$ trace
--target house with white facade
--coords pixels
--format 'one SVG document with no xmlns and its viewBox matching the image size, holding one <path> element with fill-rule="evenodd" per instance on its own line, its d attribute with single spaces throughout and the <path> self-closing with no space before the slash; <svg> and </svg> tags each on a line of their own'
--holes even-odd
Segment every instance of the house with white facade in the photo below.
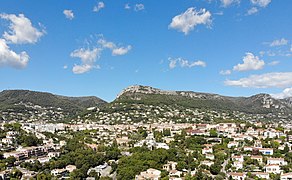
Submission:
<svg viewBox="0 0 292 180">
<path fill-rule="evenodd" d="M 281 174 L 280 180 L 291 180 L 292 178 L 292 172 L 287 173 Z"/>
<path fill-rule="evenodd" d="M 144 180 L 146 179 L 149 180 L 147 179 L 152 180 L 159 180 L 161 176 L 161 171 L 151 168 L 146 171 L 140 173 L 140 175 L 136 175 L 135 180 Z"/>
<path fill-rule="evenodd" d="M 232 177 L 232 179 L 237 180 L 244 180 L 246 177 L 246 173 L 232 172 L 231 171 L 228 175 Z"/>
<path fill-rule="evenodd" d="M 279 166 L 287 165 L 287 162 L 283 159 L 285 158 L 267 158 L 267 165 L 274 164 L 281 165 Z"/>
<path fill-rule="evenodd" d="M 265 167 L 265 171 L 268 173 L 280 174 L 282 171 L 279 165 L 273 164 L 269 164 L 271 165 L 266 165 Z"/>
<path fill-rule="evenodd" d="M 269 178 L 269 173 L 263 172 L 253 172 L 255 173 L 251 173 L 259 178 L 265 179 L 269 179 L 270 177 Z"/>
<path fill-rule="evenodd" d="M 271 148 L 259 148 L 259 150 L 258 148 L 259 152 L 263 154 L 264 155 L 273 155 L 273 149 Z"/>
</svg>

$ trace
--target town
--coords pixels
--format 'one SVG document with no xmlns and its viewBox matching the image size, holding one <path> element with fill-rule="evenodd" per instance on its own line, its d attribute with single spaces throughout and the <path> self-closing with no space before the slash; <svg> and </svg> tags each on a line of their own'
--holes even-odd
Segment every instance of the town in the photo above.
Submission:
<svg viewBox="0 0 292 180">
<path fill-rule="evenodd" d="M 55 123 L 18 123 L 13 121 L 1 123 L 1 159 L 0 163 L 1 169 L 0 178 L 5 179 L 88 179 L 134 179 L 138 180 L 147 179 L 155 180 L 162 179 L 181 180 L 196 179 L 234 179 L 238 180 L 249 179 L 276 179 L 287 180 L 292 178 L 292 153 L 291 149 L 292 143 L 292 124 L 286 123 L 268 123 L 252 121 L 233 121 L 217 123 L 153 123 L 149 124 L 143 123 L 107 125 L 102 125 L 98 123 L 79 123 L 75 124 Z"/>
</svg>

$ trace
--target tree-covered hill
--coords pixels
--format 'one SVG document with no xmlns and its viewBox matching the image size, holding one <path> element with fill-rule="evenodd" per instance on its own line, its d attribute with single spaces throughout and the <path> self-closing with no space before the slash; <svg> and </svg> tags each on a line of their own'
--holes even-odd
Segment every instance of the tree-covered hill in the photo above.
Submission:
<svg viewBox="0 0 292 180">
<path fill-rule="evenodd" d="M 1 92 L 0 93 L 0 110 L 5 110 L 13 108 L 19 108 L 19 104 L 17 107 L 17 104 L 24 103 L 22 104 L 27 104 L 28 103 L 34 105 L 40 106 L 46 108 L 51 108 L 60 109 L 60 108 L 65 112 L 71 114 L 75 114 L 82 111 L 87 108 L 89 107 L 101 105 L 106 103 L 105 101 L 99 98 L 93 96 L 83 97 L 70 97 L 55 95 L 50 93 L 25 90 L 5 90 Z"/>
</svg>

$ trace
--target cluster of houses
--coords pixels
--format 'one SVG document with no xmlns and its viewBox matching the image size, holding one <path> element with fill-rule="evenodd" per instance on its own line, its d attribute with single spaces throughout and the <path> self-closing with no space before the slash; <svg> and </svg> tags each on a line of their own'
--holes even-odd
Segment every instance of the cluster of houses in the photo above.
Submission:
<svg viewBox="0 0 292 180">
<path fill-rule="evenodd" d="M 155 134 L 152 133 L 148 134 L 148 135 L 145 140 L 142 140 L 138 142 L 135 145 L 134 143 L 134 147 L 142 147 L 143 145 L 147 146 L 147 148 L 151 150 L 156 149 L 162 148 L 163 149 L 169 149 L 169 147 L 166 143 L 156 142 L 155 137 L 154 139 L 154 135 Z"/>
<path fill-rule="evenodd" d="M 0 110 L 0 120 L 7 121 L 12 121 L 16 119 L 20 122 L 24 122 L 23 123 L 27 122 L 48 121 L 59 121 L 64 119 L 68 114 L 63 111 L 64 110 L 60 108 L 50 107 L 43 107 L 39 105 L 36 105 L 32 103 L 28 102 L 24 103 L 25 102 L 21 102 L 14 105 L 17 107 L 19 107 L 23 106 L 23 111 L 19 113 L 19 109 L 10 108 L 8 111 L 2 110 Z"/>
<path fill-rule="evenodd" d="M 203 121 L 207 117 L 211 122 L 216 119 L 232 119 L 248 121 L 253 119 L 262 120 L 270 116 L 274 119 L 279 118 L 283 120 L 288 118 L 280 115 L 280 114 L 263 116 L 262 114 L 248 114 L 243 112 L 235 111 L 231 113 L 228 113 L 220 111 L 212 110 L 180 107 L 176 106 L 162 105 L 152 105 L 142 104 L 115 102 L 110 107 L 113 111 L 108 111 L 103 109 L 93 108 L 88 108 L 88 113 L 83 117 L 80 116 L 74 119 L 72 119 L 72 123 L 85 122 L 92 122 L 93 118 L 98 124 L 134 124 L 138 122 L 147 123 L 180 123 L 199 122 Z"/>
<path fill-rule="evenodd" d="M 288 132 L 292 129 L 290 124 L 283 125 L 283 130 L 276 130 L 278 125 L 266 125 L 266 128 L 262 128 L 262 123 L 254 123 L 254 127 L 245 128 L 246 124 L 224 123 L 220 123 L 218 124 L 192 124 L 186 131 L 188 136 L 202 136 L 209 140 L 210 130 L 216 130 L 219 136 L 232 140 L 227 145 L 228 149 L 233 149 L 235 153 L 224 163 L 231 163 L 231 169 L 221 169 L 221 172 L 225 172 L 227 176 L 237 180 L 243 180 L 248 177 L 248 173 L 259 178 L 266 179 L 271 179 L 270 174 L 279 174 L 281 180 L 285 180 L 292 179 L 292 172 L 285 173 L 282 167 L 288 164 L 283 153 L 282 157 L 275 157 L 274 155 L 275 151 L 283 150 L 287 147 L 291 153 L 292 141 L 292 137 L 285 133 Z M 205 165 L 209 167 L 214 164 L 215 158 L 213 150 L 213 146 L 217 143 L 205 144 L 201 152 L 205 157 L 205 160 L 201 161 L 199 165 Z M 169 162 L 163 166 L 162 169 L 167 171 L 170 179 L 181 179 L 185 175 L 185 171 L 178 171 L 176 168 L 177 162 Z M 147 171 L 143 172 L 136 176 L 136 179 L 159 179 L 161 171 L 156 169 L 148 169 Z M 261 168 L 256 166 L 247 171 L 244 164 L 247 158 L 256 161 Z M 271 147 L 263 147 L 262 141 L 267 140 L 269 144 L 272 140 L 280 144 L 276 149 Z M 254 143 L 252 145 L 247 145 L 243 142 L 247 140 Z M 146 139 L 137 144 L 141 145 L 143 143 L 147 142 L 148 136 Z M 196 171 L 192 171 L 190 175 L 195 175 Z M 172 135 L 167 139 L 172 139 Z M 177 133 L 178 133 L 178 130 L 173 130 Z M 162 127 L 156 129 L 164 129 Z M 215 140 L 219 138 L 212 138 Z"/>
<path fill-rule="evenodd" d="M 120 147 L 124 149 L 129 148 L 132 140 L 130 135 L 136 132 L 139 127 L 149 132 L 146 138 L 134 143 L 132 147 L 137 147 L 146 146 L 151 150 L 160 148 L 169 149 L 169 143 L 174 140 L 175 134 L 181 134 L 184 129 L 188 136 L 201 136 L 213 143 L 205 144 L 200 153 L 205 157 L 204 160 L 200 161 L 200 165 L 204 165 L 209 167 L 215 162 L 214 145 L 222 143 L 222 139 L 228 139 L 227 148 L 232 149 L 234 154 L 223 163 L 231 165 L 231 169 L 225 169 L 220 170 L 235 179 L 241 180 L 246 178 L 249 172 L 253 175 L 262 178 L 269 179 L 271 173 L 280 175 L 282 180 L 292 179 L 292 174 L 283 172 L 282 167 L 288 164 L 283 157 L 275 157 L 274 155 L 276 150 L 283 150 L 287 147 L 291 151 L 292 142 L 292 137 L 285 133 L 292 130 L 292 124 L 281 124 L 282 130 L 277 130 L 278 124 L 266 124 L 264 129 L 262 123 L 257 122 L 248 128 L 246 123 L 229 123 L 207 124 L 179 123 L 181 124 L 167 123 L 155 123 L 149 124 L 137 123 L 125 125 L 124 124 L 114 125 L 101 125 L 97 123 L 85 123 L 71 124 L 57 123 L 59 124 L 26 123 L 22 124 L 22 129 L 27 132 L 35 134 L 38 138 L 43 139 L 43 145 L 31 147 L 22 147 L 14 143 L 17 132 L 12 131 L 6 132 L 6 136 L 1 139 L 1 146 L 5 146 L 9 145 L 15 148 L 3 152 L 4 159 L 13 156 L 18 162 L 37 160 L 42 163 L 48 162 L 52 158 L 58 158 L 60 154 L 60 148 L 67 143 L 61 140 L 57 143 L 47 139 L 44 132 L 49 132 L 68 137 L 67 131 L 76 131 L 91 130 L 89 136 L 94 143 L 86 145 L 92 148 L 97 148 L 97 145 L 101 143 L 109 145 L 115 140 Z M 167 162 L 160 170 L 152 169 L 138 173 L 135 179 L 159 179 L 161 176 L 161 170 L 167 171 L 170 179 L 182 179 L 188 173 L 195 175 L 196 171 L 189 172 L 187 171 L 180 171 L 176 169 L 177 162 Z M 55 169 L 50 173 L 55 176 L 62 176 L 73 171 L 77 167 L 70 165 L 63 169 Z M 245 165 L 246 157 L 256 161 L 264 168 L 254 167 L 252 171 L 245 171 Z M 157 142 L 154 137 L 153 130 L 163 132 L 166 128 L 171 133 L 167 136 L 162 137 L 163 142 Z M 265 147 L 262 142 L 266 140 L 271 140 L 276 141 L 279 145 L 277 149 L 269 147 Z M 91 168 L 90 171 L 94 171 L 107 174 L 109 166 L 105 165 L 100 167 Z M 216 131 L 217 137 L 211 136 L 211 130 Z M 245 141 L 253 142 L 253 144 L 246 145 Z M 125 152 L 125 156 L 130 154 Z"/>
</svg>

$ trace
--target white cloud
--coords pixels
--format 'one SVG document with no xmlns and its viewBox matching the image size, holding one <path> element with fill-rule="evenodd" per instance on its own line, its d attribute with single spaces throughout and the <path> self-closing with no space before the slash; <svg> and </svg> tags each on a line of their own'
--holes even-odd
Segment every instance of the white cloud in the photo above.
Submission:
<svg viewBox="0 0 292 180">
<path fill-rule="evenodd" d="M 258 75 L 252 75 L 246 78 L 242 78 L 238 80 L 227 80 L 225 81 L 225 85 L 232 86 L 236 86 L 252 88 L 284 88 L 291 87 L 292 85 L 292 72 L 275 72 L 273 73 L 269 73 Z"/>
<path fill-rule="evenodd" d="M 258 12 L 258 8 L 257 7 L 253 7 L 248 10 L 246 15 L 250 15 L 254 14 Z"/>
<path fill-rule="evenodd" d="M 283 92 L 276 94 L 271 94 L 271 96 L 277 99 L 282 99 L 290 97 L 292 97 L 292 87 L 288 88 L 287 88 L 283 90 Z"/>
<path fill-rule="evenodd" d="M 187 60 L 181 58 L 177 58 L 173 59 L 174 58 L 169 58 L 170 64 L 169 62 L 169 67 L 170 69 L 174 69 L 178 65 L 183 68 L 186 67 L 191 68 L 197 66 L 206 67 L 206 63 L 203 61 L 195 61 L 191 62 Z"/>
<path fill-rule="evenodd" d="M 240 2 L 240 0 L 221 0 L 221 3 L 223 7 L 227 7 L 233 4 L 241 3 Z"/>
<path fill-rule="evenodd" d="M 260 7 L 264 7 L 268 6 L 271 2 L 271 0 L 250 0 L 253 5 L 256 5 Z"/>
<path fill-rule="evenodd" d="M 273 61 L 268 64 L 268 65 L 272 66 L 277 65 L 281 62 L 279 61 Z"/>
<path fill-rule="evenodd" d="M 72 70 L 74 74 L 82 74 L 87 72 L 93 69 L 95 67 L 92 65 L 87 64 L 77 65 L 76 64 L 74 65 Z"/>
<path fill-rule="evenodd" d="M 243 64 L 239 64 L 233 67 L 233 70 L 238 71 L 244 71 L 255 70 L 259 70 L 263 68 L 265 64 L 265 62 L 264 61 L 259 59 L 259 57 L 254 55 L 251 53 L 246 53 L 246 54 L 243 58 Z"/>
<path fill-rule="evenodd" d="M 81 63 L 82 64 L 78 65 L 75 64 L 72 70 L 73 70 L 73 73 L 77 74 L 81 74 L 89 71 L 95 67 L 97 67 L 94 65 L 96 61 L 100 56 L 101 50 L 102 49 L 96 48 L 91 49 L 93 50 L 81 48 L 73 51 L 70 55 L 72 57 L 79 58 L 81 59 Z"/>
<path fill-rule="evenodd" d="M 128 2 L 127 4 L 125 4 L 124 8 L 127 9 L 131 9 L 130 5 L 129 4 Z"/>
<path fill-rule="evenodd" d="M 11 22 L 9 26 L 10 31 L 9 32 L 5 31 L 3 35 L 4 39 L 9 43 L 19 44 L 32 43 L 36 43 L 39 39 L 39 38 L 45 34 L 44 30 L 39 30 L 32 25 L 31 21 L 22 14 L 17 15 L 11 14 L 0 14 L 0 18 L 7 20 Z"/>
<path fill-rule="evenodd" d="M 273 41 L 270 43 L 269 43 L 271 47 L 277 46 L 281 46 L 286 45 L 288 44 L 288 40 L 284 38 L 280 39 L 278 39 Z"/>
<path fill-rule="evenodd" d="M 128 53 L 132 48 L 132 47 L 133 46 L 129 45 L 125 47 L 121 46 L 117 46 L 115 43 L 108 41 L 106 41 L 102 36 L 102 38 L 98 40 L 98 43 L 103 47 L 101 48 L 106 48 L 112 50 L 112 54 L 113 56 L 124 55 Z"/>
<path fill-rule="evenodd" d="M 103 51 L 107 49 L 111 50 L 113 56 L 124 55 L 128 53 L 132 48 L 133 47 L 129 45 L 127 46 L 123 46 L 117 45 L 113 42 L 108 41 L 104 38 L 102 34 L 98 34 L 100 35 L 97 35 L 98 39 L 97 42 L 95 39 L 93 46 L 91 41 L 86 40 L 86 44 L 87 46 L 91 46 L 94 48 L 82 48 L 74 50 L 70 55 L 72 57 L 81 59 L 81 63 L 79 64 L 74 64 L 74 66 L 72 70 L 74 74 L 81 74 L 89 71 L 93 69 L 93 68 L 100 69 L 100 66 L 96 64 L 96 61 L 101 58 L 100 57 Z M 91 38 L 95 38 L 92 35 Z"/>
<path fill-rule="evenodd" d="M 170 69 L 174 69 L 176 67 L 177 61 L 177 60 L 170 59 L 169 67 Z"/>
<path fill-rule="evenodd" d="M 224 13 L 225 12 L 221 11 L 213 14 L 220 16 L 224 15 Z"/>
<path fill-rule="evenodd" d="M 64 64 L 63 69 L 67 69 L 68 67 L 69 66 L 65 65 Z"/>
<path fill-rule="evenodd" d="M 93 10 L 94 12 L 98 12 L 102 9 L 106 7 L 105 6 L 104 2 L 100 1 L 102 2 L 98 2 L 97 6 L 94 6 Z"/>
<path fill-rule="evenodd" d="M 291 44 L 290 51 L 291 53 L 292 51 L 292 46 Z"/>
<path fill-rule="evenodd" d="M 102 38 L 98 40 L 98 42 L 103 48 L 114 49 L 116 47 L 115 43 L 107 41 L 104 39 Z"/>
<path fill-rule="evenodd" d="M 175 29 L 182 32 L 186 35 L 191 31 L 198 25 L 202 24 L 205 25 L 210 26 L 212 22 L 211 17 L 211 13 L 205 9 L 201 9 L 198 11 L 196 11 L 196 9 L 192 7 L 190 8 L 189 8 L 183 13 L 174 17 L 172 20 L 171 25 L 170 23 L 169 28 Z"/>
<path fill-rule="evenodd" d="M 74 14 L 72 10 L 64 10 L 63 13 L 67 19 L 73 20 L 72 19 L 74 18 Z"/>
<path fill-rule="evenodd" d="M 10 66 L 16 68 L 25 68 L 27 65 L 29 61 L 29 57 L 27 53 L 25 52 L 24 51 L 19 54 L 18 54 L 11 50 L 4 39 L 0 39 L 0 67 L 5 66 Z"/>
<path fill-rule="evenodd" d="M 140 11 L 145 9 L 144 4 L 135 4 L 134 10 L 136 11 Z"/>
<path fill-rule="evenodd" d="M 122 47 L 116 48 L 112 50 L 112 55 L 116 56 L 120 55 L 124 55 L 128 53 L 132 48 L 129 44 L 127 47 Z"/>
<path fill-rule="evenodd" d="M 220 73 L 222 75 L 229 75 L 233 72 L 230 70 L 221 70 Z"/>
</svg>

